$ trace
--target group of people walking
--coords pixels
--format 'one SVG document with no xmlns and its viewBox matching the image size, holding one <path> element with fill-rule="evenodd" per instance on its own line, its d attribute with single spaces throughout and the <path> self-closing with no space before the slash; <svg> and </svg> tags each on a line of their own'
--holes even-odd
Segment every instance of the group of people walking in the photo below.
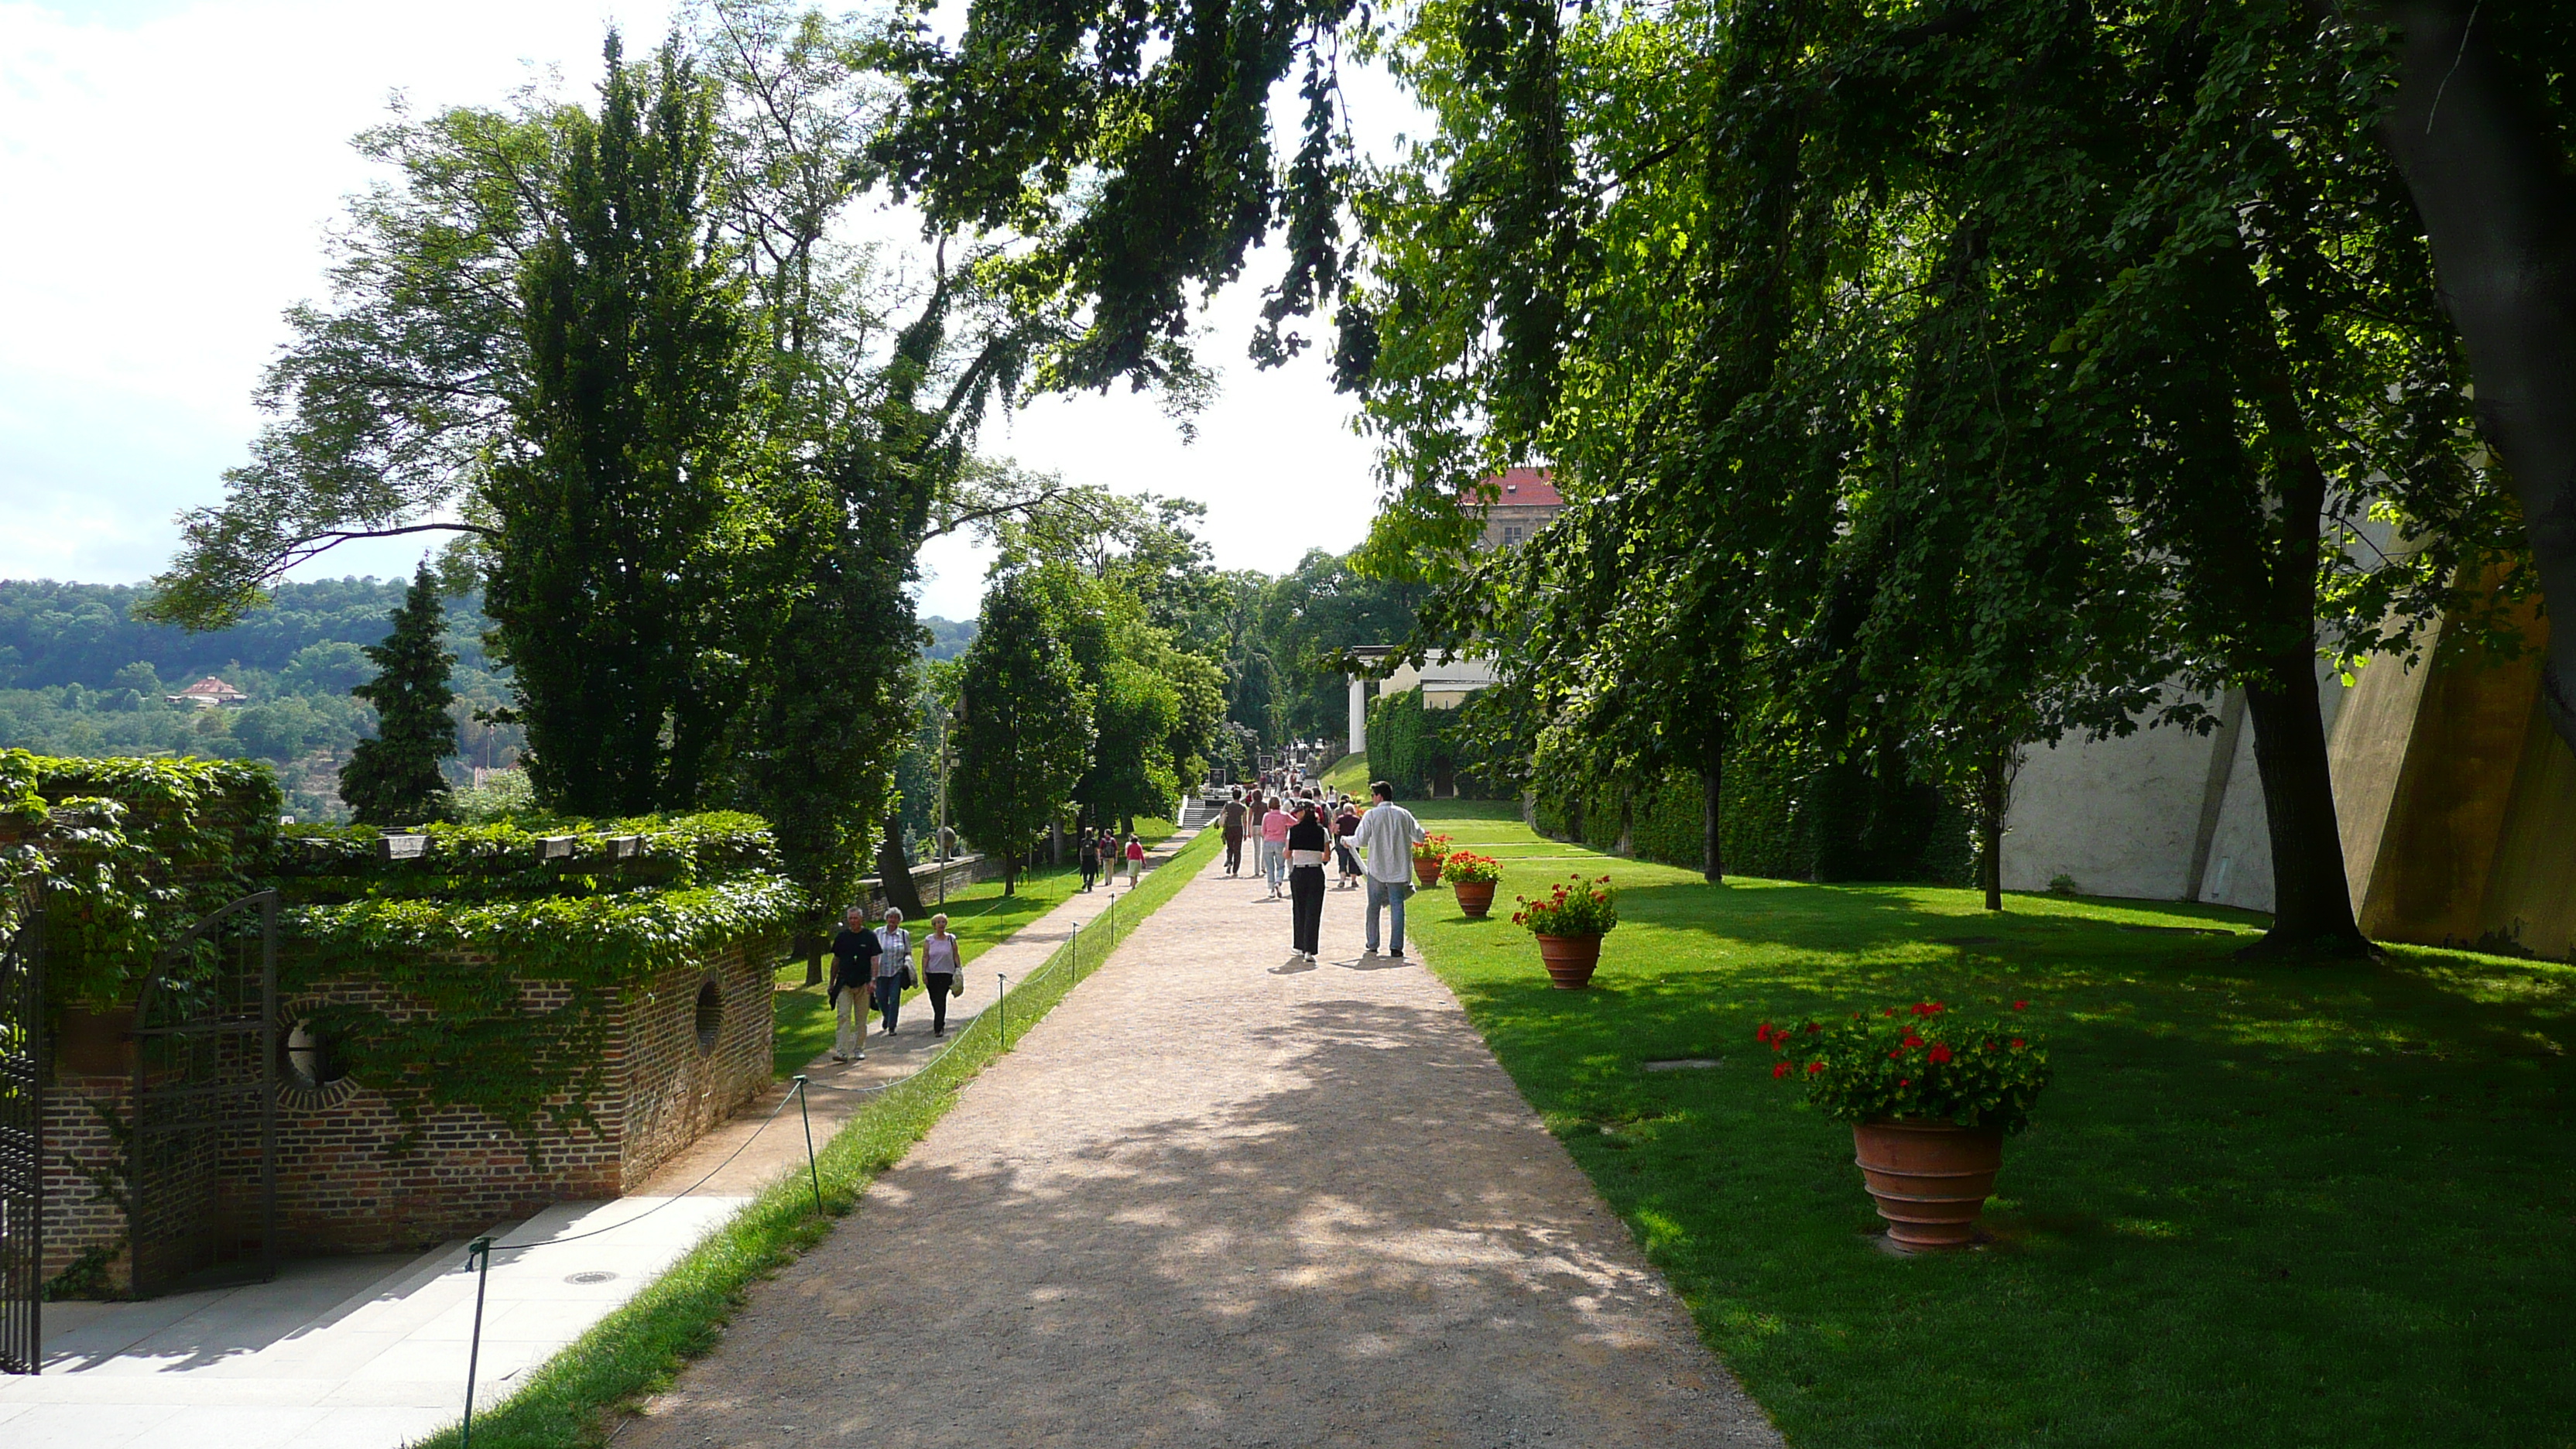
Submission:
<svg viewBox="0 0 2576 1449">
<path fill-rule="evenodd" d="M 1123 860 L 1126 871 L 1126 883 L 1132 889 L 1140 880 L 1147 852 L 1140 836 L 1130 833 L 1122 844 L 1114 833 L 1104 829 L 1094 834 L 1085 834 L 1078 859 L 1083 880 L 1080 890 L 1088 893 L 1105 874 L 1110 880 L 1114 891 L 1118 867 Z"/>
<path fill-rule="evenodd" d="M 1292 952 L 1306 963 L 1317 961 L 1328 860 L 1338 867 L 1340 879 L 1333 889 L 1365 888 L 1367 895 L 1364 956 L 1379 954 L 1381 910 L 1389 917 L 1391 958 L 1404 960 L 1404 904 L 1413 889 L 1412 847 L 1427 837 L 1415 816 L 1394 802 L 1392 785 L 1374 781 L 1368 806 L 1334 792 L 1317 788 L 1302 796 L 1294 793 L 1303 783 L 1291 774 L 1277 793 L 1265 793 L 1268 781 L 1251 789 L 1234 788 L 1219 809 L 1227 877 L 1241 877 L 1245 844 L 1258 841 L 1257 868 L 1274 902 L 1286 891 L 1292 907 Z"/>
<path fill-rule="evenodd" d="M 915 944 L 899 908 L 887 907 L 881 924 L 871 928 L 865 906 L 853 906 L 831 944 L 833 964 L 828 993 L 836 1013 L 835 1063 L 866 1059 L 863 1047 L 869 1013 L 879 1014 L 883 1035 L 897 1035 L 902 996 L 914 983 L 912 957 Z M 951 934 L 946 913 L 933 914 L 930 932 L 920 941 L 921 979 L 934 1014 L 933 1036 L 944 1036 L 947 1000 L 962 990 L 964 979 L 958 938 Z"/>
</svg>

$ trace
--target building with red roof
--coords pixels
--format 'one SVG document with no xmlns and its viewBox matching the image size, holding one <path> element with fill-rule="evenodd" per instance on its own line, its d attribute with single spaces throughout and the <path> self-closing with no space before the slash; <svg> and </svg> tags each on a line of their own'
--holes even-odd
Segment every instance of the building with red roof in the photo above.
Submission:
<svg viewBox="0 0 2576 1449">
<path fill-rule="evenodd" d="M 1489 550 L 1517 545 L 1563 509 L 1564 501 L 1555 483 L 1552 468 L 1537 466 L 1514 466 L 1488 477 L 1462 496 L 1462 508 L 1481 513 L 1483 530 L 1478 547 Z M 1490 504 L 1481 500 L 1487 484 L 1495 494 Z"/>
</svg>

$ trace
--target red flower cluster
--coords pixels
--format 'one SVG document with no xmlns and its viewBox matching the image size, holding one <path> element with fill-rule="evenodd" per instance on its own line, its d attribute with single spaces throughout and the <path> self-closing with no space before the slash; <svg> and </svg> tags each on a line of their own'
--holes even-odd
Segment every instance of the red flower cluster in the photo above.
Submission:
<svg viewBox="0 0 2576 1449">
<path fill-rule="evenodd" d="M 1775 1079 L 1786 1077 L 1793 1071 L 1792 1064 L 1785 1061 L 1776 1064 L 1773 1073 Z"/>
</svg>

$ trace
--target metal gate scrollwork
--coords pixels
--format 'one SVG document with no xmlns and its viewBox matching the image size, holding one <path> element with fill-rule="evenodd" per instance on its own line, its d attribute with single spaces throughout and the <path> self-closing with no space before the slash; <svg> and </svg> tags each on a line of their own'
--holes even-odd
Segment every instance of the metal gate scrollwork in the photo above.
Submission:
<svg viewBox="0 0 2576 1449">
<path fill-rule="evenodd" d="M 30 1374 L 40 1371 L 42 1354 L 43 1238 L 44 1025 L 43 918 L 41 887 L 31 882 L 15 890 L 6 918 L 0 918 L 0 1372 Z"/>
<path fill-rule="evenodd" d="M 133 1291 L 139 1298 L 222 1281 L 273 1278 L 276 1267 L 276 1124 L 278 1059 L 275 959 L 280 898 L 274 889 L 244 897 L 207 916 L 164 950 L 137 998 L 128 1194 Z"/>
</svg>

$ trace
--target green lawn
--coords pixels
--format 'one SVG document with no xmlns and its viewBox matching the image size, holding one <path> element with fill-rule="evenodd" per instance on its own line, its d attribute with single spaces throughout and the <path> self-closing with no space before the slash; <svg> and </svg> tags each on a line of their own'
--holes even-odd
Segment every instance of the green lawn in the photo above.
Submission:
<svg viewBox="0 0 2576 1449">
<path fill-rule="evenodd" d="M 1080 871 L 1073 867 L 1043 867 L 1021 877 L 1007 898 L 998 879 L 949 891 L 946 906 L 952 932 L 960 938 L 962 958 L 969 962 L 1031 921 L 1056 908 L 1080 887 Z M 785 962 L 776 971 L 774 1062 L 778 1077 L 789 1077 L 832 1046 L 836 1020 L 824 985 L 805 986 L 806 964 L 802 959 Z M 1172 821 L 1138 820 L 1137 835 L 1151 845 L 1175 833 Z M 916 941 L 929 930 L 926 920 L 910 923 Z M 969 991 L 991 989 L 989 980 L 969 981 Z M 932 911 L 941 909 L 935 895 L 924 900 Z"/>
<path fill-rule="evenodd" d="M 2253 937 L 2254 917 L 2204 907 L 2014 896 L 1998 918 L 1964 890 L 1737 881 L 1715 888 L 1678 869 L 1614 859 L 1533 836 L 1504 805 L 1425 801 L 1422 820 L 1506 861 L 1493 920 L 1466 922 L 1444 890 L 1418 895 L 1410 925 L 1529 1099 L 1672 1280 L 1711 1343 L 1801 1449 L 2048 1445 L 2571 1445 L 2576 1431 L 2576 968 L 2403 947 L 2383 966 L 2244 965 L 2228 954 Z M 2010 1142 L 1985 1250 L 1908 1260 L 1878 1251 L 1847 1128 L 1808 1109 L 1792 1083 L 1775 1083 L 1755 1026 L 1928 997 L 1959 1003 L 2028 999 L 2057 1074 L 2030 1133 Z M 1614 877 L 1623 914 L 1590 992 L 1552 992 L 1509 902 L 1577 868 Z M 1644 1060 L 1720 1057 L 1716 1070 L 1641 1071 Z"/>
<path fill-rule="evenodd" d="M 1321 774 L 1320 778 L 1325 787 L 1355 796 L 1365 796 L 1370 782 L 1366 753 L 1353 753 L 1344 756 Z"/>
</svg>

